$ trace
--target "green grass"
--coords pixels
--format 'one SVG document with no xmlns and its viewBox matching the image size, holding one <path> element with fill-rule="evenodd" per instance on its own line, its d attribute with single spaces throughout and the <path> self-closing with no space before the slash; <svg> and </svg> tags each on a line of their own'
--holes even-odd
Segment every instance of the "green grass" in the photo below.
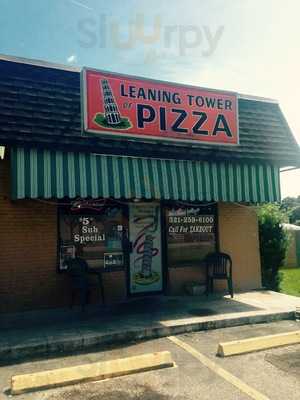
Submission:
<svg viewBox="0 0 300 400">
<path fill-rule="evenodd" d="M 131 128 L 131 123 L 129 119 L 125 117 L 121 117 L 121 120 L 119 124 L 112 125 L 108 123 L 103 113 L 97 113 L 94 118 L 94 122 L 98 125 L 107 128 L 116 129 L 120 129 L 125 130 Z"/>
<path fill-rule="evenodd" d="M 282 279 L 280 285 L 280 292 L 286 294 L 300 297 L 300 268 L 286 268 L 280 270 L 281 275 Z"/>
</svg>

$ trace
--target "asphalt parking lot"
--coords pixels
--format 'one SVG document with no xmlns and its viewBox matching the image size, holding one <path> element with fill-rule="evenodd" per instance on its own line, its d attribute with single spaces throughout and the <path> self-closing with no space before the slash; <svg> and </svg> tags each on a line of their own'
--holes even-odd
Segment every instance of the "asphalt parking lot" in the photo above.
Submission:
<svg viewBox="0 0 300 400">
<path fill-rule="evenodd" d="M 226 358 L 216 357 L 217 343 L 245 338 L 298 330 L 300 329 L 300 323 L 293 321 L 283 321 L 275 323 L 252 325 L 186 334 L 175 337 L 181 342 L 202 356 L 200 360 L 188 351 L 167 338 L 129 344 L 118 348 L 108 348 L 103 351 L 57 358 L 32 362 L 26 362 L 0 368 L 0 376 L 1 398 L 7 399 L 10 395 L 8 390 L 10 377 L 13 375 L 70 366 L 98 361 L 114 359 L 157 351 L 170 350 L 177 367 L 148 372 L 101 381 L 59 388 L 16 396 L 20 400 L 72 400 L 82 399 L 93 400 L 103 399 L 108 400 L 165 400 L 202 399 L 240 400 L 252 398 L 259 400 L 266 399 L 295 400 L 300 398 L 300 345 L 289 346 L 260 352 Z M 250 397 L 245 388 L 253 390 L 253 397 Z M 226 380 L 220 371 L 225 371 Z M 205 360 L 209 360 L 207 366 Z"/>
</svg>

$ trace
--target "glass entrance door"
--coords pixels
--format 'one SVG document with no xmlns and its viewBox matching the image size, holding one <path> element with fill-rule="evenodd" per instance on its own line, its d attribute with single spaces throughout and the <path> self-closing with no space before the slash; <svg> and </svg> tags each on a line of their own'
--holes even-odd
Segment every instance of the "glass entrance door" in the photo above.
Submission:
<svg viewBox="0 0 300 400">
<path fill-rule="evenodd" d="M 129 205 L 129 239 L 132 244 L 132 251 L 130 254 L 129 277 L 129 293 L 132 295 L 136 294 L 162 292 L 163 288 L 163 277 L 161 247 L 161 224 L 160 203 L 133 203 Z"/>
</svg>

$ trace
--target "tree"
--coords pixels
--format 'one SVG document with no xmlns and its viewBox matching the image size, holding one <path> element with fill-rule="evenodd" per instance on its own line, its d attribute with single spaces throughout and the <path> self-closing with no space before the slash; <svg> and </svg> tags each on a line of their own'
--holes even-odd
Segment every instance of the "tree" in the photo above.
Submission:
<svg viewBox="0 0 300 400">
<path fill-rule="evenodd" d="M 296 197 L 287 197 L 283 199 L 281 203 L 281 207 L 280 208 L 287 211 L 292 209 L 295 207 L 300 206 L 300 196 Z"/>
<path fill-rule="evenodd" d="M 288 245 L 288 234 L 283 228 L 282 223 L 287 221 L 287 217 L 285 213 L 279 209 L 280 207 L 274 204 L 266 204 L 258 208 L 259 231 L 262 277 L 263 286 L 269 289 L 277 291 L 279 290 L 280 278 L 279 269 L 282 265 L 285 258 Z"/>
<path fill-rule="evenodd" d="M 295 207 L 290 211 L 290 222 L 294 224 L 299 224 L 300 226 L 300 205 Z"/>
<path fill-rule="evenodd" d="M 300 196 L 296 197 L 287 197 L 282 200 L 280 209 L 288 213 L 290 223 L 300 225 Z"/>
</svg>

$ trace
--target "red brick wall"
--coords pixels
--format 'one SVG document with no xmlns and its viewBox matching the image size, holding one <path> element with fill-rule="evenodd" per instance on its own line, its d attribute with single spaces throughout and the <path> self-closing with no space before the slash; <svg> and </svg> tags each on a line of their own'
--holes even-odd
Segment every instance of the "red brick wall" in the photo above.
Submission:
<svg viewBox="0 0 300 400">
<path fill-rule="evenodd" d="M 57 257 L 57 208 L 55 204 L 32 200 L 23 200 L 13 201 L 9 200 L 10 192 L 10 182 L 9 159 L 0 160 L 0 241 L 1 245 L 0 258 L 0 312 L 12 312 L 42 308 L 52 308 L 70 305 L 70 282 L 66 275 L 57 273 L 56 267 Z M 126 281 L 124 272 L 105 273 L 103 278 L 105 295 L 108 302 L 117 301 L 126 297 Z M 96 302 L 98 298 L 95 290 L 92 297 Z"/>
<path fill-rule="evenodd" d="M 194 282 L 197 283 L 205 283 L 205 267 L 200 265 L 197 269 L 197 267 L 169 268 L 169 277 L 168 290 L 168 294 L 173 295 L 182 295 L 187 294 L 186 289 L 186 284 Z"/>
<path fill-rule="evenodd" d="M 46 307 L 50 308 L 67 306 L 70 302 L 70 282 L 66 275 L 57 273 L 56 267 L 57 257 L 57 206 L 48 202 L 28 200 L 10 201 L 10 186 L 9 160 L 0 160 L 0 241 L 1 245 L 0 258 L 0 312 L 11 312 L 36 309 Z M 254 289 L 261 286 L 257 220 L 255 212 L 249 208 L 243 207 L 230 203 L 219 203 L 219 226 L 220 246 L 221 250 L 229 253 L 233 259 L 233 277 L 236 290 Z M 202 267 L 197 268 L 173 268 L 169 270 L 168 294 L 184 294 L 185 284 L 191 282 L 204 281 L 204 272 Z M 126 275 L 124 271 L 103 274 L 104 292 L 107 302 L 117 302 L 126 298 Z M 99 301 L 99 293 L 94 289 L 92 296 L 93 301 Z M 224 289 L 224 284 L 218 284 L 218 290 Z"/>
</svg>

